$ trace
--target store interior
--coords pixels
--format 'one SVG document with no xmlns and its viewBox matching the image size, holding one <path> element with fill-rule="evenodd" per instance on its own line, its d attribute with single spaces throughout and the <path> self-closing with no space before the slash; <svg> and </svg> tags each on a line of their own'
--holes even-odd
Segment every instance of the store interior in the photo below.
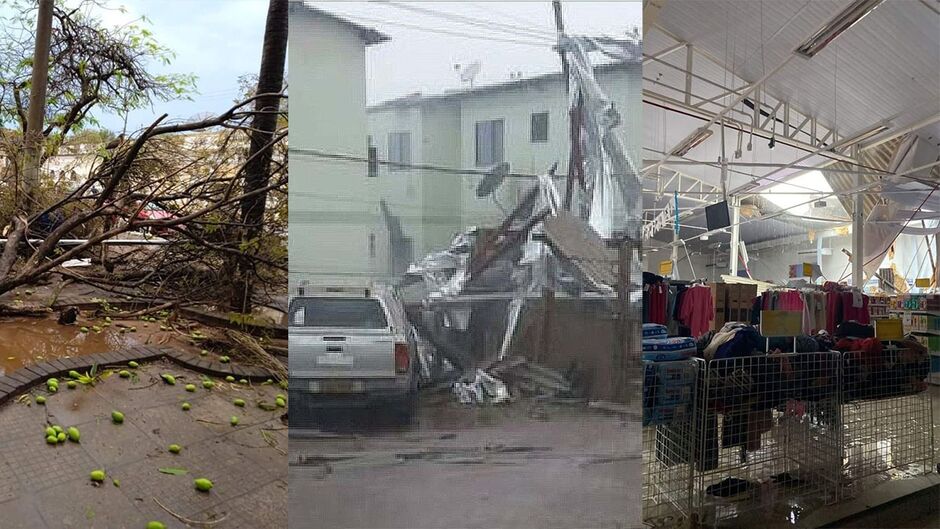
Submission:
<svg viewBox="0 0 940 529">
<path fill-rule="evenodd" d="M 928 508 L 869 527 L 934 527 L 938 516 L 937 414 L 940 409 L 940 128 L 940 8 L 931 1 L 843 0 L 832 2 L 644 1 L 643 137 L 644 519 L 653 527 L 687 520 L 714 526 L 771 526 L 824 527 L 851 516 L 874 516 L 907 497 Z"/>
</svg>

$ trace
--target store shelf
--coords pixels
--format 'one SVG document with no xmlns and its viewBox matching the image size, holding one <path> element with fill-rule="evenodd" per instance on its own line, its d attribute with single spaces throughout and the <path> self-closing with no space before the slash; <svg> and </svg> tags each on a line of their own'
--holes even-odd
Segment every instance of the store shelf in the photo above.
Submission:
<svg viewBox="0 0 940 529">
<path fill-rule="evenodd" d="M 909 332 L 916 334 L 920 334 L 936 336 L 940 336 L 940 330 L 910 330 Z"/>
<path fill-rule="evenodd" d="M 901 313 L 922 314 L 940 316 L 940 311 L 925 311 L 917 310 L 895 309 L 889 309 L 889 312 L 894 313 Z"/>
</svg>

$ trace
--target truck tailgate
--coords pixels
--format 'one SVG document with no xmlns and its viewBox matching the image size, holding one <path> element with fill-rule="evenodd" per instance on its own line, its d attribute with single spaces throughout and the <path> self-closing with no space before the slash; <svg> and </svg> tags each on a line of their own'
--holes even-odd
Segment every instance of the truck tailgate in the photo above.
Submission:
<svg viewBox="0 0 940 529">
<path fill-rule="evenodd" d="M 340 329 L 317 329 L 289 328 L 289 368 L 291 377 L 306 378 L 363 378 L 396 377 L 394 348 L 397 338 L 386 330 Z"/>
</svg>

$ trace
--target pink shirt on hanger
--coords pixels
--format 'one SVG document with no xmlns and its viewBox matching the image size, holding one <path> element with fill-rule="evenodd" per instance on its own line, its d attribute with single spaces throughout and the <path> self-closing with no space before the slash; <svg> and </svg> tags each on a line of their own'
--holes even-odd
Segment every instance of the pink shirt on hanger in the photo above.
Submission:
<svg viewBox="0 0 940 529">
<path fill-rule="evenodd" d="M 683 296 L 683 303 L 680 309 L 680 318 L 690 329 L 692 336 L 697 338 L 707 333 L 710 329 L 710 323 L 713 318 L 713 314 L 714 310 L 712 300 L 711 289 L 700 286 L 696 286 L 687 290 Z"/>
</svg>

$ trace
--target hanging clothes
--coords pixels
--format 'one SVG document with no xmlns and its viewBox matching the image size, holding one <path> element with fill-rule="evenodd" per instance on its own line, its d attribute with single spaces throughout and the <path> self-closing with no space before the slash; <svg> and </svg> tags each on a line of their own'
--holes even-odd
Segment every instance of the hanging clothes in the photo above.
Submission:
<svg viewBox="0 0 940 529">
<path fill-rule="evenodd" d="M 869 300 L 868 296 L 853 290 L 852 292 L 841 292 L 842 314 L 842 321 L 854 321 L 866 325 L 870 324 L 870 316 L 868 304 Z"/>
<path fill-rule="evenodd" d="M 669 287 L 664 283 L 660 282 L 649 286 L 649 307 L 647 323 L 655 323 L 664 325 L 668 322 L 667 315 L 668 297 Z"/>
<path fill-rule="evenodd" d="M 689 327 L 693 337 L 698 337 L 703 335 L 710 330 L 710 323 L 714 316 L 714 307 L 712 301 L 711 289 L 703 286 L 695 286 L 687 290 L 683 297 L 680 315 L 680 320 Z"/>
</svg>

